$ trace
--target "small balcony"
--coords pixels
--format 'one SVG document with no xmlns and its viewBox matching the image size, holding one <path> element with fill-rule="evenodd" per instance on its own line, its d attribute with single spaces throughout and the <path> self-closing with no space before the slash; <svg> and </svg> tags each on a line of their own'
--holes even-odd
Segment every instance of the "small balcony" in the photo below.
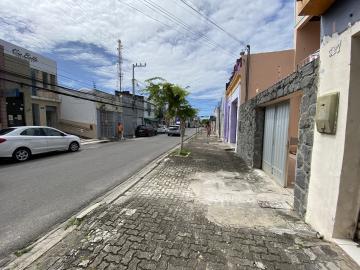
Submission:
<svg viewBox="0 0 360 270">
<path fill-rule="evenodd" d="M 309 63 L 319 58 L 320 56 L 320 50 L 318 50 L 316 51 L 298 63 L 296 67 L 298 71 L 298 69 L 299 69 L 308 63 Z"/>
<path fill-rule="evenodd" d="M 311 16 L 320 16 L 325 13 L 328 8 L 336 1 L 334 0 L 297 0 L 297 15 L 302 16 L 310 15 Z"/>
</svg>

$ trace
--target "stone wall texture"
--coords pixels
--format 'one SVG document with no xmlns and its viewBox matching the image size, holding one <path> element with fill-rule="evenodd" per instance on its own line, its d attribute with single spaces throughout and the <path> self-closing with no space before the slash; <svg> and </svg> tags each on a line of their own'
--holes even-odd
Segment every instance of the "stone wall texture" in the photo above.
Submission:
<svg viewBox="0 0 360 270">
<path fill-rule="evenodd" d="M 265 109 L 264 104 L 287 96 L 295 92 L 299 91 L 303 92 L 300 109 L 298 146 L 296 172 L 294 192 L 294 208 L 301 216 L 305 216 L 306 208 L 308 187 L 310 176 L 311 157 L 313 141 L 314 127 L 314 120 L 316 109 L 316 105 L 318 82 L 319 59 L 309 63 L 290 75 L 266 90 L 260 93 L 255 97 L 240 106 L 238 130 L 238 142 L 237 153 L 250 167 L 257 168 L 262 168 L 263 135 L 264 131 Z"/>
</svg>

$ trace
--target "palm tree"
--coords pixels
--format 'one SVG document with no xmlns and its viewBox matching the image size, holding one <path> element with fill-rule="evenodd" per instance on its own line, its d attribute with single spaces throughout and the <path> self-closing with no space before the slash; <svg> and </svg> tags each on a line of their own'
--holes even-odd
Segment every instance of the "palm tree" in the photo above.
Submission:
<svg viewBox="0 0 360 270">
<path fill-rule="evenodd" d="M 168 82 L 162 78 L 157 77 L 146 80 L 147 86 L 143 91 L 149 94 L 149 100 L 155 103 L 159 110 L 164 110 L 166 107 L 166 111 L 165 115 L 167 119 L 178 117 L 180 120 L 181 137 L 181 141 L 180 154 L 183 150 L 183 144 L 185 132 L 185 125 L 186 119 L 195 117 L 197 113 L 197 110 L 191 107 L 191 106 L 186 99 L 189 93 L 183 88 L 177 85 Z"/>
</svg>

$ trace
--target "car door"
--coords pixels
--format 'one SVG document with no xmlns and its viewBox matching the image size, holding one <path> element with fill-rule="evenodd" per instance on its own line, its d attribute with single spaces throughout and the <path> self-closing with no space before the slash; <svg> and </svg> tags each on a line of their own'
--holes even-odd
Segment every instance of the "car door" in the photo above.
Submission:
<svg viewBox="0 0 360 270">
<path fill-rule="evenodd" d="M 48 147 L 48 150 L 51 151 L 63 150 L 68 148 L 68 140 L 64 133 L 52 128 L 42 128 L 43 132 L 45 133 Z"/>
<path fill-rule="evenodd" d="M 21 141 L 22 146 L 26 146 L 26 147 L 30 148 L 31 152 L 34 154 L 46 152 L 48 147 L 46 137 L 42 129 L 40 128 L 27 128 L 20 133 Z"/>
</svg>

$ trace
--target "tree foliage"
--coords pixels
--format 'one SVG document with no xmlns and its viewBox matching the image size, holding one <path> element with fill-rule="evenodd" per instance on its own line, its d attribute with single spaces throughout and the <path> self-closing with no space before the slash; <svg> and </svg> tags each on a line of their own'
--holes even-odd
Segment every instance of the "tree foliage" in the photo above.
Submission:
<svg viewBox="0 0 360 270">
<path fill-rule="evenodd" d="M 191 106 L 186 99 L 189 93 L 183 88 L 177 85 L 171 83 L 160 77 L 154 77 L 146 80 L 147 86 L 143 91 L 149 95 L 149 100 L 155 103 L 158 109 L 162 111 L 168 118 L 177 117 L 185 119 L 189 117 L 193 117 L 196 115 L 196 111 Z M 186 116 L 187 112 L 190 115 Z"/>
<path fill-rule="evenodd" d="M 156 77 L 150 79 L 146 80 L 147 86 L 144 90 L 149 96 L 149 100 L 153 102 L 158 107 L 159 115 L 161 110 L 163 116 L 164 114 L 167 119 L 170 119 L 176 117 L 180 118 L 181 126 L 181 143 L 180 152 L 182 151 L 185 131 L 185 121 L 190 118 L 194 118 L 197 114 L 197 110 L 192 107 L 188 102 L 186 98 L 189 93 L 183 88 L 177 85 L 168 82 L 162 78 Z"/>
<path fill-rule="evenodd" d="M 191 106 L 191 105 L 186 102 L 187 103 L 182 104 L 179 109 L 177 115 L 182 121 L 186 121 L 186 119 L 190 118 L 194 118 L 197 114 L 197 110 Z"/>
</svg>

